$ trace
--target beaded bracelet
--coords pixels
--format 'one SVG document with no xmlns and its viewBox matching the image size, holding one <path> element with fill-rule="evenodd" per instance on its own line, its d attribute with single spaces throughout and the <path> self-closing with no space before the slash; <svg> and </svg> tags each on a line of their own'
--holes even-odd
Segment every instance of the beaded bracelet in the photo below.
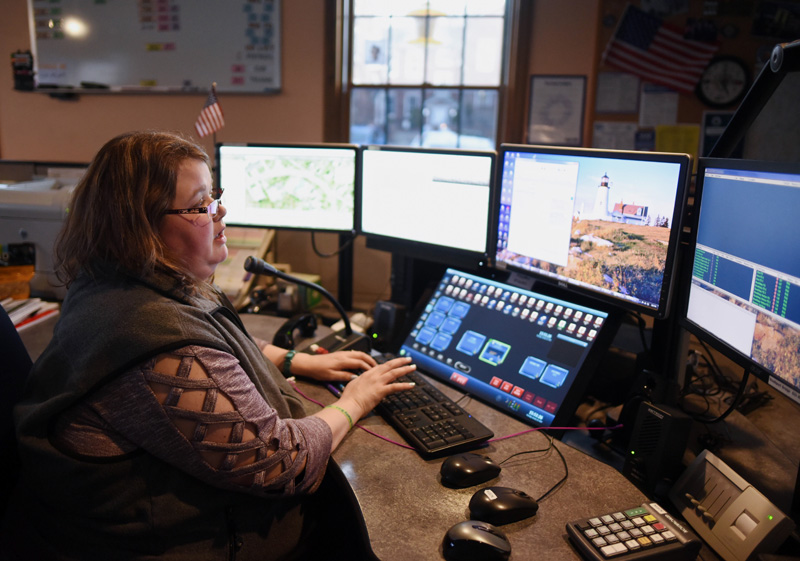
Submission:
<svg viewBox="0 0 800 561">
<path fill-rule="evenodd" d="M 329 405 L 324 408 L 330 408 L 335 409 L 341 412 L 347 419 L 349 423 L 349 428 L 352 429 L 354 425 L 353 422 L 352 418 L 348 412 L 344 409 L 338 406 L 334 405 Z"/>
</svg>

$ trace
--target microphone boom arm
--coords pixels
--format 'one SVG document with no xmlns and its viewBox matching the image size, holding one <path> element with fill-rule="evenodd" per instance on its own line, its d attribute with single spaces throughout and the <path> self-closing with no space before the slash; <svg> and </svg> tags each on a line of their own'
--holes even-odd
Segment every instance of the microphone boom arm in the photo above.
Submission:
<svg viewBox="0 0 800 561">
<path fill-rule="evenodd" d="M 276 277 L 292 283 L 304 286 L 318 292 L 328 299 L 334 306 L 343 319 L 345 335 L 350 336 L 353 332 L 348 315 L 338 300 L 334 297 L 325 289 L 319 285 L 293 276 L 282 272 L 263 260 L 249 255 L 244 262 L 244 269 L 250 273 L 267 275 Z"/>
</svg>

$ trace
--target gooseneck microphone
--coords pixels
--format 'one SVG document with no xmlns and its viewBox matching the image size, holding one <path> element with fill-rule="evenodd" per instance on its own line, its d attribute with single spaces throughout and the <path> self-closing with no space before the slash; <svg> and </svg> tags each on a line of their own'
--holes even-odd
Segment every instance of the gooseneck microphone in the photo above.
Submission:
<svg viewBox="0 0 800 561">
<path fill-rule="evenodd" d="M 245 261 L 244 268 L 247 272 L 277 277 L 292 283 L 305 286 L 320 293 L 328 299 L 334 306 L 341 316 L 344 323 L 344 332 L 347 337 L 351 336 L 353 332 L 348 315 L 338 300 L 320 285 L 304 280 L 282 272 L 277 269 L 272 265 L 261 259 L 252 256 L 248 256 Z"/>
</svg>

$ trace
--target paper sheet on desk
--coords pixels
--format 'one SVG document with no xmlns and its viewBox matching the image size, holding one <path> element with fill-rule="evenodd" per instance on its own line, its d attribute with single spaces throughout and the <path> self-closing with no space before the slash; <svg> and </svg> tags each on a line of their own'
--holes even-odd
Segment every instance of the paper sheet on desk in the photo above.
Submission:
<svg viewBox="0 0 800 561">
<path fill-rule="evenodd" d="M 246 295 L 250 286 L 251 275 L 244 270 L 244 263 L 248 256 L 253 255 L 263 258 L 272 241 L 274 234 L 274 230 L 237 227 L 227 227 L 225 233 L 228 240 L 228 257 L 217 268 L 215 272 L 214 281 L 231 300 L 236 305 L 238 300 Z"/>
</svg>

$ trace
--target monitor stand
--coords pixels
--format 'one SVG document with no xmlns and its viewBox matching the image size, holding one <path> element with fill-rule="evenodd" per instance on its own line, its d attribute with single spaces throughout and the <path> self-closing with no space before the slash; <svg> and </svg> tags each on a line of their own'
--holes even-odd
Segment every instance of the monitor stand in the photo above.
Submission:
<svg viewBox="0 0 800 561">
<path fill-rule="evenodd" d="M 353 302 L 353 275 L 354 253 L 352 240 L 353 234 L 339 234 L 339 247 L 342 248 L 338 253 L 338 287 L 337 294 L 339 302 L 345 310 L 352 310 Z"/>
</svg>

